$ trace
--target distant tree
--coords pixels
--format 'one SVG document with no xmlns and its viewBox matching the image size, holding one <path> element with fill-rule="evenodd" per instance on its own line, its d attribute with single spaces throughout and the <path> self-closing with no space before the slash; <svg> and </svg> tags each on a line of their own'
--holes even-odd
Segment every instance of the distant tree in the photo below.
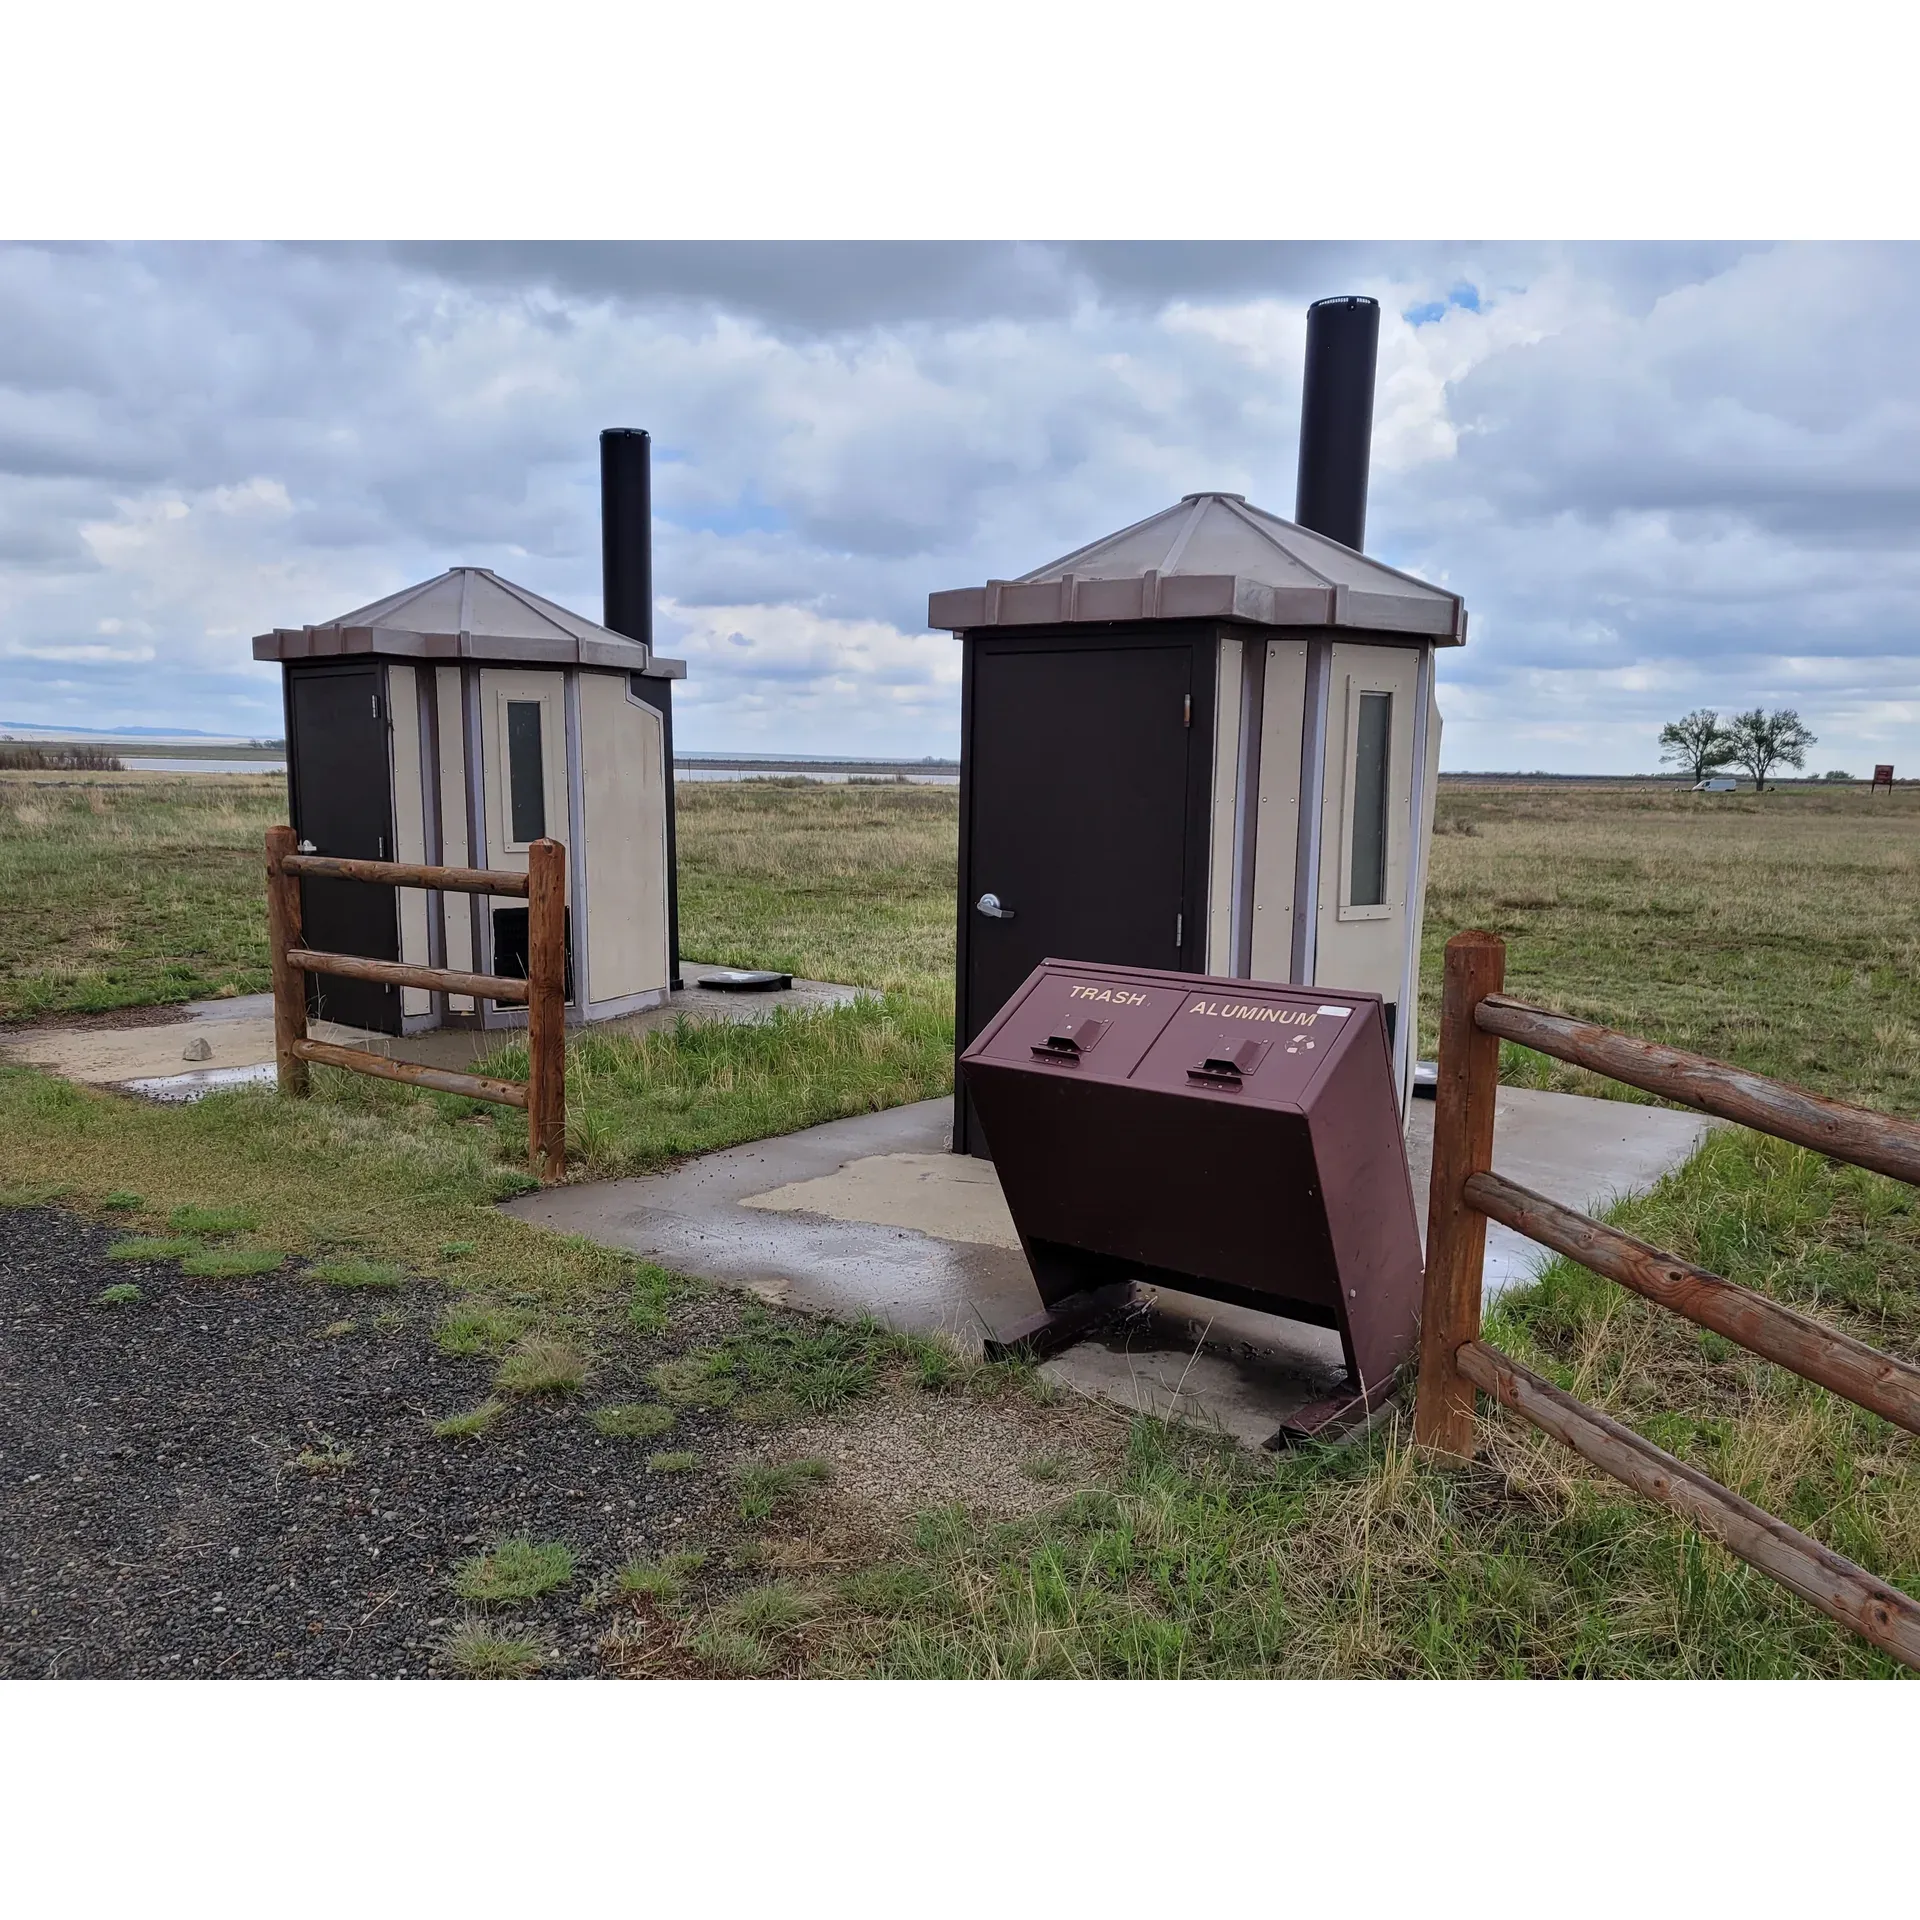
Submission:
<svg viewBox="0 0 1920 1920">
<path fill-rule="evenodd" d="M 1700 709 L 1662 727 L 1660 735 L 1661 761 L 1686 768 L 1696 783 L 1706 778 L 1716 769 L 1733 759 L 1731 735 L 1721 724 L 1715 710 Z"/>
<path fill-rule="evenodd" d="M 1817 741 L 1792 708 L 1770 713 L 1758 708 L 1735 716 L 1729 729 L 1730 761 L 1753 779 L 1756 793 L 1763 790 L 1768 773 L 1778 764 L 1800 769 L 1804 766 L 1806 750 Z"/>
<path fill-rule="evenodd" d="M 1855 778 L 1847 770 L 1830 770 L 1823 775 L 1823 779 L 1828 782 L 1850 782 Z"/>
</svg>

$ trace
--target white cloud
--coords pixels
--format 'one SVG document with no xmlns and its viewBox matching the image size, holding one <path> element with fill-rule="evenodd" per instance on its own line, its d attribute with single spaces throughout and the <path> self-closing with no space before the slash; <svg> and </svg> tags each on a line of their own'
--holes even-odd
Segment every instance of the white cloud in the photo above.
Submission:
<svg viewBox="0 0 1920 1920">
<path fill-rule="evenodd" d="M 6 657 L 52 662 L 79 663 L 140 663 L 154 660 L 157 652 L 153 646 L 123 647 L 84 643 L 34 646 L 10 642 L 1 650 Z"/>
<path fill-rule="evenodd" d="M 247 637 L 269 626 L 321 619 L 454 563 L 489 564 L 589 614 L 599 611 L 596 431 L 629 423 L 655 432 L 659 644 L 690 659 L 680 736 L 691 745 L 946 752 L 957 741 L 957 649 L 920 631 L 928 591 L 1018 573 L 1201 487 L 1229 487 L 1283 512 L 1291 505 L 1304 303 L 1313 293 L 1374 292 L 1383 308 L 1369 547 L 1466 595 L 1473 638 L 1441 668 L 1449 763 L 1643 766 L 1660 718 L 1687 705 L 1800 704 L 1837 760 L 1920 756 L 1908 701 L 1920 639 L 1920 372 L 1905 336 L 1920 276 L 1913 247 L 1356 247 L 859 249 L 0 247 L 0 718 L 256 728 L 273 676 L 250 661 Z"/>
<path fill-rule="evenodd" d="M 787 748 L 796 737 L 834 739 L 836 749 L 913 756 L 951 751 L 948 731 L 960 680 L 960 647 L 948 634 L 908 633 L 884 621 L 839 619 L 791 605 L 686 608 L 669 601 L 657 610 L 656 642 L 663 652 L 686 657 L 690 677 L 676 693 L 676 737 L 714 749 Z"/>
</svg>

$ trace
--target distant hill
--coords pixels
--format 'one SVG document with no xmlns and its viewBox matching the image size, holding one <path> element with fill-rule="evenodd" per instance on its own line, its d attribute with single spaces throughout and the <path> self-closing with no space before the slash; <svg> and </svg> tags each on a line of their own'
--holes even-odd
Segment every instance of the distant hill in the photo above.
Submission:
<svg viewBox="0 0 1920 1920">
<path fill-rule="evenodd" d="M 105 730 L 57 726 L 0 720 L 0 738 L 27 741 L 67 740 L 106 743 L 135 740 L 169 743 L 215 745 L 249 745 L 248 737 L 219 734 L 193 729 L 133 726 Z"/>
</svg>

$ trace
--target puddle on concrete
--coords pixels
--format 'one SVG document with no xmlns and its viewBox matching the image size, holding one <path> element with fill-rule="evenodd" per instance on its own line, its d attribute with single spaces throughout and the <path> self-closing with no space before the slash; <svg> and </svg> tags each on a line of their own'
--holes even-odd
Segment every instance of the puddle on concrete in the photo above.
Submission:
<svg viewBox="0 0 1920 1920">
<path fill-rule="evenodd" d="M 169 1103 L 193 1102 L 214 1091 L 245 1085 L 273 1085 L 277 1076 L 276 1064 L 268 1062 L 254 1065 L 194 1070 L 171 1076 L 135 1078 L 118 1083 L 118 1090 Z"/>
</svg>

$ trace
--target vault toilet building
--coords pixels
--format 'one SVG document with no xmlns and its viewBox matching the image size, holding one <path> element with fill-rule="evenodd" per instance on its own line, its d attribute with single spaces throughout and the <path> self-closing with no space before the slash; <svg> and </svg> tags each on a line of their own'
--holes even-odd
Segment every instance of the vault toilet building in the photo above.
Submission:
<svg viewBox="0 0 1920 1920">
<path fill-rule="evenodd" d="M 639 1011 L 667 1000 L 672 972 L 670 827 L 671 771 L 665 688 L 685 666 L 481 568 L 461 567 L 315 626 L 276 629 L 253 640 L 254 656 L 283 665 L 292 824 L 305 849 L 338 856 L 525 871 L 529 844 L 547 834 L 568 847 L 568 1018 L 591 1021 Z M 525 977 L 527 906 L 472 896 L 309 879 L 304 885 L 305 938 L 312 947 L 420 964 Z M 353 1027 L 398 1034 L 456 1022 L 492 1028 L 524 1024 L 526 1009 L 454 995 L 309 975 L 315 1014 Z"/>
<path fill-rule="evenodd" d="M 957 1041 L 963 1051 L 1040 961 L 1050 957 L 1378 992 L 1387 1003 L 1395 1072 L 1403 1100 L 1410 1084 L 1421 921 L 1439 745 L 1435 650 L 1465 642 L 1466 614 L 1460 598 L 1361 554 L 1378 308 L 1370 301 L 1339 299 L 1310 310 L 1297 513 L 1289 522 L 1230 493 L 1193 493 L 1174 506 L 1013 579 L 931 595 L 928 622 L 963 641 Z M 964 1092 L 956 1102 L 955 1149 L 985 1152 Z"/>
</svg>

